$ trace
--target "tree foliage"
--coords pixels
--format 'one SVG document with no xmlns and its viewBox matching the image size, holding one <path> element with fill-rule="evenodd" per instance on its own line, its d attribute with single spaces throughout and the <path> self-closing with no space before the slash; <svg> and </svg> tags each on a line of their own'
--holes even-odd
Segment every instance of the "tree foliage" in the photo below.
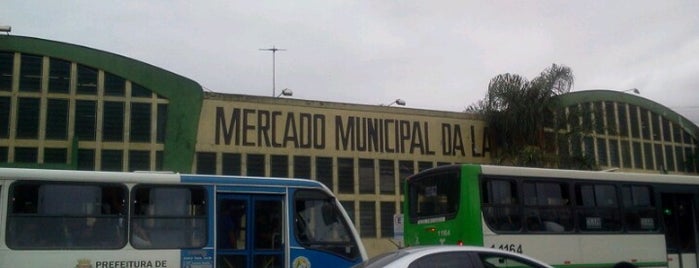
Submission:
<svg viewBox="0 0 699 268">
<path fill-rule="evenodd" d="M 486 120 L 489 130 L 491 141 L 496 149 L 493 153 L 494 160 L 501 164 L 510 164 L 522 166 L 544 166 L 552 161 L 551 156 L 547 154 L 545 149 L 547 141 L 544 137 L 544 130 L 546 118 L 551 116 L 557 107 L 556 96 L 570 92 L 574 82 L 574 77 L 571 69 L 563 65 L 552 64 L 531 81 L 519 75 L 507 73 L 498 75 L 491 79 L 486 97 L 468 107 L 466 111 L 482 114 Z"/>
</svg>

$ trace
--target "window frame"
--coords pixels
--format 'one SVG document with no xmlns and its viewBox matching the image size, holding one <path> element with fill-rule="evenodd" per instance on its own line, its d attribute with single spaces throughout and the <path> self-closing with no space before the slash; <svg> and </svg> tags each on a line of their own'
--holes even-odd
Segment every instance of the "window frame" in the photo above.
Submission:
<svg viewBox="0 0 699 268">
<path fill-rule="evenodd" d="M 187 249 L 204 248 L 208 243 L 208 229 L 210 212 L 207 204 L 212 201 L 208 200 L 209 196 L 208 192 L 205 186 L 180 184 L 173 185 L 153 184 L 137 184 L 130 191 L 131 197 L 129 219 L 129 234 L 128 241 L 135 249 Z M 173 190 L 182 189 L 190 191 L 190 199 L 186 209 L 200 205 L 198 211 L 189 211 L 188 214 L 177 215 L 156 212 L 155 203 L 151 200 L 154 189 L 162 189 Z M 149 237 L 149 244 L 138 245 L 139 241 L 135 239 L 140 228 L 146 231 L 166 231 L 161 233 L 170 235 L 161 237 L 170 237 L 171 233 L 177 234 L 180 228 L 182 232 L 181 235 L 185 238 L 188 234 L 192 239 L 189 243 L 175 244 L 170 245 L 166 243 L 161 244 L 158 238 Z M 148 203 L 144 205 L 143 199 L 144 194 L 148 197 Z M 169 220 L 174 220 L 176 224 L 164 224 Z M 167 229 L 163 227 L 154 228 L 159 225 L 168 225 Z M 197 238 L 198 243 L 195 243 L 194 234 L 198 234 Z M 182 226 L 178 226 L 178 222 L 183 222 Z M 143 193 L 141 189 L 150 191 Z M 186 225 L 196 225 L 194 228 Z M 171 205 L 172 202 L 165 202 Z"/>
<path fill-rule="evenodd" d="M 9 200 L 16 199 L 18 203 L 22 201 L 25 212 L 17 211 L 18 207 L 12 202 L 7 203 L 7 220 L 5 241 L 9 248 L 19 250 L 75 250 L 98 249 L 120 249 L 126 245 L 127 237 L 126 226 L 128 211 L 127 205 L 129 193 L 126 185 L 119 183 L 95 182 L 68 182 L 19 180 L 9 184 Z M 51 186 L 68 187 L 77 187 L 78 191 L 88 189 L 83 187 L 98 187 L 100 200 L 99 207 L 84 206 L 89 203 L 81 203 L 86 212 L 74 212 L 76 205 L 73 198 L 64 200 L 68 206 L 64 206 L 51 202 L 53 208 L 64 208 L 72 212 L 55 213 L 42 213 L 40 204 L 44 197 L 40 195 L 45 186 L 50 192 Z M 26 223 L 19 227 L 15 224 L 21 217 L 38 227 L 30 234 L 35 236 L 37 232 L 46 232 L 35 238 L 46 244 L 36 243 L 22 245 L 20 242 L 25 240 L 17 229 L 26 228 Z M 95 243 L 81 244 L 89 240 L 82 235 L 90 228 Z M 117 199 L 106 200 L 105 191 L 115 191 Z M 103 237 L 112 237 L 112 243 L 98 245 L 96 242 L 104 242 Z M 73 227 L 84 222 L 86 228 L 77 230 Z M 29 192 L 21 193 L 17 188 L 26 186 Z M 103 225 L 105 221 L 117 223 L 117 225 Z M 105 230 L 114 230 L 114 232 L 98 233 Z M 119 193 L 121 193 L 121 204 L 118 203 Z M 52 230 L 55 237 L 51 237 Z M 112 211 L 114 206 L 119 206 Z M 99 208 L 99 213 L 94 209 Z M 36 203 L 30 203 L 31 199 Z M 55 224 L 57 218 L 59 223 Z M 22 193 L 24 197 L 18 195 Z M 41 220 L 46 220 L 43 224 Z"/>
</svg>

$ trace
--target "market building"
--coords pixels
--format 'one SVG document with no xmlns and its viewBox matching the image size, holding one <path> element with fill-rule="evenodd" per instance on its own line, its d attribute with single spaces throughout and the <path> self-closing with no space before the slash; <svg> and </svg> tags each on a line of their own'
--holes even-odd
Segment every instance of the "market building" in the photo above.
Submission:
<svg viewBox="0 0 699 268">
<path fill-rule="evenodd" d="M 485 120 L 473 114 L 381 106 L 207 92 L 195 81 L 137 60 L 83 46 L 29 37 L 0 35 L 0 166 L 94 170 L 125 171 L 149 170 L 187 173 L 306 178 L 323 182 L 337 195 L 357 227 L 370 254 L 374 255 L 394 248 L 393 216 L 401 211 L 401 183 L 405 177 L 424 169 L 451 163 L 492 163 Z M 575 92 L 561 96 L 565 111 L 586 110 L 570 127 L 598 118 L 603 127 L 579 139 L 561 140 L 560 155 L 588 155 L 601 168 L 637 172 L 659 172 L 697 174 L 696 160 L 699 132 L 697 126 L 670 109 L 640 96 L 607 90 Z"/>
</svg>

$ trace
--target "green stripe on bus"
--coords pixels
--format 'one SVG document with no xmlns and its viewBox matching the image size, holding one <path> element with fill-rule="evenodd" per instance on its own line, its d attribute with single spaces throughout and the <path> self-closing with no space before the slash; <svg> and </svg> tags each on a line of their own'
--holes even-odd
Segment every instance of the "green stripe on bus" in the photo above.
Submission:
<svg viewBox="0 0 699 268">
<path fill-rule="evenodd" d="M 481 165 L 462 165 L 460 177 L 462 195 L 460 197 L 466 199 L 459 201 L 460 206 L 457 217 L 461 220 L 452 221 L 456 223 L 463 222 L 466 228 L 463 228 L 465 240 L 462 242 L 467 245 L 483 246 L 484 242 L 483 227 L 482 227 L 480 202 L 481 202 L 479 182 L 478 178 L 481 173 Z"/>
</svg>

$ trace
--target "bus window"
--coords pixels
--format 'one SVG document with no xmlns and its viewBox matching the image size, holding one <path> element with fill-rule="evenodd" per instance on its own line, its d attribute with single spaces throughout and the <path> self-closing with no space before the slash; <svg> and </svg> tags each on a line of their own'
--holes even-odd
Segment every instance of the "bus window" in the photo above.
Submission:
<svg viewBox="0 0 699 268">
<path fill-rule="evenodd" d="M 616 189 L 615 185 L 603 184 L 578 184 L 576 187 L 578 224 L 581 231 L 620 231 L 622 228 Z"/>
<path fill-rule="evenodd" d="M 622 193 L 624 208 L 624 220 L 629 231 L 640 232 L 656 231 L 658 226 L 657 211 L 653 198 L 652 192 L 649 186 L 630 185 L 632 186 L 622 186 Z"/>
<path fill-rule="evenodd" d="M 195 186 L 145 186 L 141 185 L 135 187 L 133 191 L 133 203 L 130 240 L 133 247 L 138 248 L 192 248 L 203 247 L 206 243 L 206 195 L 203 187 Z"/>
<path fill-rule="evenodd" d="M 335 201 L 332 197 L 318 190 L 300 190 L 295 193 L 294 212 L 294 229 L 297 240 L 303 246 L 315 249 L 331 252 L 349 259 L 355 259 L 360 257 L 359 249 L 349 228 L 349 223 L 345 219 Z"/>
<path fill-rule="evenodd" d="M 495 231 L 517 231 L 521 230 L 521 213 L 517 199 L 517 190 L 515 181 L 511 180 L 490 179 L 486 179 L 483 183 L 482 195 L 483 213 L 486 222 L 491 229 Z"/>
<path fill-rule="evenodd" d="M 13 183 L 10 189 L 10 199 L 6 241 L 9 247 L 15 249 L 111 249 L 124 247 L 125 239 L 125 229 L 126 213 L 125 209 L 126 187 L 118 184 L 101 184 L 97 183 L 89 184 L 38 182 L 20 182 Z"/>
<path fill-rule="evenodd" d="M 574 226 L 570 209 L 570 198 L 567 184 L 563 183 L 525 181 L 523 185 L 524 210 L 525 220 L 527 230 L 537 232 L 563 232 L 572 231 Z"/>
<path fill-rule="evenodd" d="M 442 217 L 446 220 L 454 218 L 456 214 L 460 200 L 460 179 L 457 170 L 451 170 L 447 172 L 441 172 L 418 178 L 409 181 L 409 195 L 410 209 L 409 213 L 411 222 L 416 222 L 420 219 Z"/>
</svg>

